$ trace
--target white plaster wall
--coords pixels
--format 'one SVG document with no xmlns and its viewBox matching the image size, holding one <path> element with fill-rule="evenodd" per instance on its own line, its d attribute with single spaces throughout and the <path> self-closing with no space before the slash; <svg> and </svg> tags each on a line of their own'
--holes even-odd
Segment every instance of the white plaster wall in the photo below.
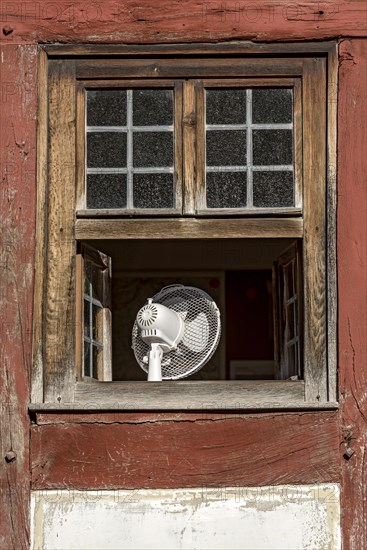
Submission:
<svg viewBox="0 0 367 550">
<path fill-rule="evenodd" d="M 165 490 L 105 491 L 36 491 L 32 493 L 31 518 L 32 550 L 135 549 L 139 550 L 152 549 L 156 550 L 257 549 L 293 549 L 337 550 L 341 548 L 340 527 L 339 486 L 330 484 L 308 486 L 277 486 L 256 488 L 234 487 Z"/>
</svg>

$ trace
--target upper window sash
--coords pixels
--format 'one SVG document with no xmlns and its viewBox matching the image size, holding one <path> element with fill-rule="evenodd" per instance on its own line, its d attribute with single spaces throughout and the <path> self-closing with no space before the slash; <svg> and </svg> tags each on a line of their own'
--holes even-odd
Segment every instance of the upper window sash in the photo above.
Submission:
<svg viewBox="0 0 367 550">
<path fill-rule="evenodd" d="M 165 80 L 125 81 L 94 81 L 81 84 L 78 91 L 78 144 L 77 213 L 79 217 L 131 215 L 231 215 L 235 214 L 258 215 L 296 215 L 302 212 L 302 126 L 301 79 L 240 79 L 169 81 Z M 146 121 L 139 115 L 145 99 L 150 110 L 146 109 Z"/>
<path fill-rule="evenodd" d="M 154 214 L 165 215 L 177 215 L 182 213 L 182 91 L 182 81 L 141 81 L 79 83 L 77 93 L 77 216 L 144 215 Z M 161 115 L 153 111 L 154 115 L 153 120 L 144 119 L 144 99 L 156 109 L 160 105 Z"/>
</svg>

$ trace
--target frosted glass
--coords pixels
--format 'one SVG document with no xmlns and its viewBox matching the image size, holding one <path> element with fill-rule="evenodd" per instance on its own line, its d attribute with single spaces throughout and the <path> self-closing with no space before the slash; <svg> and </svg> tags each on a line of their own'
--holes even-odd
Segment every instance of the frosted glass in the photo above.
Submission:
<svg viewBox="0 0 367 550">
<path fill-rule="evenodd" d="M 255 207 L 290 207 L 294 206 L 294 193 L 293 172 L 279 171 L 271 171 L 267 172 L 253 172 L 253 202 Z"/>
<path fill-rule="evenodd" d="M 292 113 L 292 89 L 262 89 L 258 88 L 252 90 L 252 119 L 254 124 L 264 123 L 268 124 L 279 123 L 291 123 L 293 118 Z"/>
<path fill-rule="evenodd" d="M 87 177 L 87 208 L 95 209 L 112 208 L 125 208 L 126 206 L 127 195 L 126 188 L 126 174 L 89 174 Z"/>
<path fill-rule="evenodd" d="M 254 165 L 283 165 L 292 164 L 293 160 L 293 136 L 291 130 L 253 130 L 253 161 Z"/>
<path fill-rule="evenodd" d="M 246 91 L 237 89 L 225 90 L 207 90 L 206 95 L 206 124 L 246 124 Z"/>
<path fill-rule="evenodd" d="M 208 166 L 242 166 L 246 165 L 246 132 L 237 130 L 223 131 L 211 130 L 206 132 L 206 161 Z"/>
<path fill-rule="evenodd" d="M 87 126 L 126 126 L 126 101 L 127 95 L 126 90 L 89 90 L 87 93 Z"/>
<path fill-rule="evenodd" d="M 134 132 L 133 137 L 133 163 L 134 167 L 171 167 L 173 164 L 173 137 L 172 132 Z"/>
<path fill-rule="evenodd" d="M 170 125 L 173 125 L 173 92 L 170 90 L 133 90 L 133 122 L 134 126 Z"/>
<path fill-rule="evenodd" d="M 113 168 L 126 167 L 126 145 L 127 137 L 125 132 L 92 132 L 87 134 L 87 166 L 90 168 Z"/>
<path fill-rule="evenodd" d="M 246 183 L 246 173 L 238 172 L 219 172 L 215 173 L 207 173 L 206 178 L 206 186 L 207 208 L 238 208 L 245 207 L 247 202 Z"/>
<path fill-rule="evenodd" d="M 134 207 L 137 208 L 172 208 L 174 205 L 174 197 L 173 174 L 135 174 L 133 178 L 133 185 Z"/>
</svg>

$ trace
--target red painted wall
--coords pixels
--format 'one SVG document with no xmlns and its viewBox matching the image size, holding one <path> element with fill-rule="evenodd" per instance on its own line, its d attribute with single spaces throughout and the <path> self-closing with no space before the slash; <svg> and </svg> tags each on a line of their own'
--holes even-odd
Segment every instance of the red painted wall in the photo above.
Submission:
<svg viewBox="0 0 367 550">
<path fill-rule="evenodd" d="M 342 496 L 343 525 L 345 540 L 345 548 L 367 548 L 367 344 L 367 100 L 367 40 L 345 40 L 340 45 L 339 93 L 338 120 L 339 128 L 338 151 L 338 275 L 339 297 L 339 374 L 341 409 L 340 430 L 343 437 L 350 438 L 350 446 L 356 453 L 348 460 L 342 459 L 343 482 Z"/>
<path fill-rule="evenodd" d="M 95 482 L 95 487 L 179 487 L 201 485 L 335 482 L 342 481 L 343 527 L 344 547 L 350 550 L 367 548 L 366 399 L 367 284 L 366 131 L 367 60 L 366 3 L 358 1 L 313 2 L 291 3 L 287 1 L 249 3 L 241 2 L 195 2 L 135 1 L 122 2 L 3 2 L 0 6 L 1 66 L 1 126 L 0 130 L 1 168 L 1 283 L 0 442 L 1 446 L 0 491 L 0 548 L 28 548 L 30 471 L 29 454 L 31 449 L 33 488 L 82 487 L 79 454 L 90 457 L 100 475 Z M 38 424 L 32 426 L 32 445 L 29 440 L 30 420 L 27 412 L 30 373 L 35 222 L 35 198 L 37 43 L 51 42 L 130 43 L 219 41 L 235 39 L 259 41 L 325 39 L 340 39 L 338 159 L 338 268 L 339 302 L 339 372 L 341 408 L 339 412 L 292 413 L 200 416 L 167 414 L 69 415 L 38 415 Z M 128 472 L 121 467 L 113 477 L 108 454 L 124 451 L 124 464 L 139 464 Z M 149 457 L 159 447 L 159 467 L 153 467 Z M 354 454 L 346 461 L 344 438 L 348 439 Z M 172 473 L 164 464 L 172 457 L 178 468 Z M 233 437 L 236 442 L 235 451 L 229 452 Z M 189 449 L 191 458 L 189 462 L 183 459 Z M 229 467 L 223 474 L 224 458 Z M 213 467 L 206 466 L 208 456 Z"/>
</svg>

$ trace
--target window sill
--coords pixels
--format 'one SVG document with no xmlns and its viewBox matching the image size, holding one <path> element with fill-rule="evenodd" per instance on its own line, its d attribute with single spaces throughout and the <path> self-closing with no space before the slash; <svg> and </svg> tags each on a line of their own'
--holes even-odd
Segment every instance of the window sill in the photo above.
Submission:
<svg viewBox="0 0 367 550">
<path fill-rule="evenodd" d="M 255 410 L 316 410 L 338 409 L 338 402 L 305 402 L 305 381 L 271 381 L 167 381 L 162 383 L 146 382 L 77 382 L 75 390 L 75 401 L 71 403 L 32 403 L 29 408 L 31 411 L 46 410 L 118 410 L 125 411 L 140 410 L 158 411 L 167 410 L 210 410 L 217 411 L 234 410 L 238 411 Z"/>
</svg>

